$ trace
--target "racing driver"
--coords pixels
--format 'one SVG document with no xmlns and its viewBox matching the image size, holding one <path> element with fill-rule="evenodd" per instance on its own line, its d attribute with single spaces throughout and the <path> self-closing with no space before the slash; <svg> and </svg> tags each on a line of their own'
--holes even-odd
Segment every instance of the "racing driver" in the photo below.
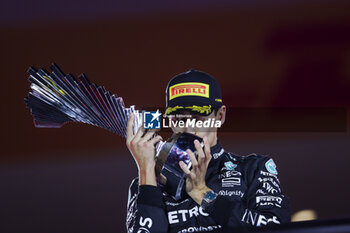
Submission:
<svg viewBox="0 0 350 233">
<path fill-rule="evenodd" d="M 187 151 L 193 166 L 189 169 L 182 160 L 179 165 L 186 176 L 185 190 L 187 194 L 182 200 L 176 200 L 158 186 L 155 170 L 155 144 L 162 140 L 161 136 L 155 136 L 155 131 L 151 130 L 146 132 L 142 126 L 135 135 L 132 130 L 135 115 L 131 115 L 127 127 L 127 135 L 126 144 L 138 167 L 138 177 L 132 181 L 129 190 L 126 225 L 128 232 L 191 232 L 210 231 L 240 227 L 256 227 L 290 222 L 289 200 L 282 192 L 275 163 L 271 158 L 262 155 L 252 154 L 245 156 L 240 156 L 226 151 L 221 145 L 217 136 L 217 128 L 206 130 L 173 127 L 173 132 L 189 132 L 203 139 L 204 148 L 197 139 L 194 143 L 196 151 Z M 211 118 L 223 124 L 225 120 L 226 108 L 222 101 L 221 90 L 217 81 L 207 73 L 195 70 L 191 70 L 180 74 L 171 79 L 166 89 L 166 115 L 174 115 L 180 113 L 190 114 L 197 119 L 205 120 Z"/>
</svg>

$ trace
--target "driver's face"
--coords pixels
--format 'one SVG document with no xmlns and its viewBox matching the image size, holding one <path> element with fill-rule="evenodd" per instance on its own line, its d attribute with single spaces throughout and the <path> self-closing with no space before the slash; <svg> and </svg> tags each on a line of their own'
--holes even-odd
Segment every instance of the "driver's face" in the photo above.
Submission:
<svg viewBox="0 0 350 233">
<path fill-rule="evenodd" d="M 184 112 L 180 114 L 177 114 L 170 119 L 173 121 L 178 121 L 182 120 L 182 121 L 186 122 L 187 119 L 193 120 L 194 119 L 197 121 L 205 121 L 209 119 L 216 120 L 216 117 L 214 112 L 207 116 L 203 116 L 196 114 L 191 113 L 193 112 Z M 172 127 L 173 132 L 176 133 L 182 132 L 191 133 L 196 135 L 202 138 L 209 135 L 209 133 L 216 131 L 215 132 L 218 130 L 215 128 L 199 128 L 195 127 Z"/>
<path fill-rule="evenodd" d="M 174 133 L 185 132 L 194 134 L 199 137 L 203 138 L 206 136 L 208 139 L 210 145 L 213 146 L 217 143 L 217 132 L 218 128 L 214 127 L 209 128 L 183 127 L 173 127 L 173 123 L 172 125 L 172 129 Z M 223 123 L 224 125 L 226 113 L 226 106 L 222 105 L 217 111 L 216 115 L 214 110 L 209 116 L 204 116 L 198 115 L 188 111 L 181 114 L 182 118 L 178 117 L 175 117 L 176 115 L 172 118 L 169 119 L 175 121 L 190 119 L 193 119 L 205 121 L 206 120 L 211 119 L 215 121 L 220 121 L 222 126 Z"/>
</svg>

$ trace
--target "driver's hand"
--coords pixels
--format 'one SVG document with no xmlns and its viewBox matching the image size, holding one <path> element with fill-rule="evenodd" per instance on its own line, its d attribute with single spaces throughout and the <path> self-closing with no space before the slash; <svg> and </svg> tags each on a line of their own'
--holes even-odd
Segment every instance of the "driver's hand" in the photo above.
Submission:
<svg viewBox="0 0 350 233">
<path fill-rule="evenodd" d="M 153 137 L 157 130 L 151 130 L 145 133 L 144 127 L 140 127 L 135 136 L 133 132 L 134 121 L 135 117 L 133 113 L 132 113 L 129 118 L 127 126 L 127 131 L 126 144 L 134 159 L 138 167 L 139 175 L 139 184 L 141 185 L 145 184 L 146 185 L 152 185 L 157 186 L 155 172 L 155 144 L 163 138 L 159 135 Z"/>
<path fill-rule="evenodd" d="M 206 174 L 209 163 L 212 157 L 210 151 L 210 147 L 207 136 L 203 138 L 204 146 L 204 152 L 198 140 L 194 140 L 195 147 L 198 153 L 198 161 L 193 152 L 188 149 L 187 152 L 190 158 L 192 164 L 192 168 L 193 169 L 189 170 L 186 165 L 183 161 L 179 161 L 179 165 L 183 171 L 187 175 L 186 182 L 186 191 L 190 197 L 200 205 L 204 197 L 205 193 L 211 189 L 207 187 L 205 179 Z"/>
</svg>

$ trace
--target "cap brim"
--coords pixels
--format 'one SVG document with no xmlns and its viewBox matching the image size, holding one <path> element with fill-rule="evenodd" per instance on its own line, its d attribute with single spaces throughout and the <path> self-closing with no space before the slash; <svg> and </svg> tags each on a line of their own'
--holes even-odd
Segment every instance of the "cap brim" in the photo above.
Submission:
<svg viewBox="0 0 350 233">
<path fill-rule="evenodd" d="M 220 108 L 219 106 L 205 105 L 183 104 L 182 105 L 170 106 L 167 108 L 166 109 L 165 115 L 171 115 L 180 114 L 184 112 L 190 112 L 197 115 L 206 116 L 210 115 L 214 110 Z"/>
</svg>

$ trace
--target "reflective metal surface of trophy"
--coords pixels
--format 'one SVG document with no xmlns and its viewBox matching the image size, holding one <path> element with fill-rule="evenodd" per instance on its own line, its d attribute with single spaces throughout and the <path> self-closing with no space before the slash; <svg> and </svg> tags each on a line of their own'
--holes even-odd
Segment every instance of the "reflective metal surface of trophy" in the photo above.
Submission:
<svg viewBox="0 0 350 233">
<path fill-rule="evenodd" d="M 187 133 L 177 133 L 179 134 L 174 134 L 162 145 L 161 149 L 157 151 L 156 173 L 158 180 L 158 185 L 164 188 L 168 194 L 169 194 L 176 200 L 183 199 L 186 195 L 185 188 L 185 184 L 186 176 L 180 167 L 178 162 L 183 161 L 187 166 L 190 170 L 192 164 L 190 160 L 189 156 L 186 150 L 189 149 L 195 153 L 195 157 L 197 154 L 194 144 L 194 140 L 198 140 L 203 148 L 202 138 L 198 137 L 195 135 Z"/>
<path fill-rule="evenodd" d="M 134 130 L 135 134 L 142 125 L 142 112 L 135 109 L 135 106 L 125 107 L 122 97 L 112 94 L 103 87 L 90 82 L 86 76 L 82 74 L 76 79 L 73 75 L 64 73 L 55 63 L 50 66 L 52 73 L 42 69 L 37 70 L 32 67 L 28 69 L 29 79 L 31 83 L 31 91 L 25 99 L 26 106 L 29 108 L 34 119 L 34 125 L 39 128 L 61 128 L 65 123 L 72 122 L 81 122 L 97 126 L 111 131 L 125 138 L 127 122 L 131 113 L 135 113 Z M 193 142 L 196 138 L 201 141 L 203 140 L 191 134 L 182 133 L 184 134 L 175 134 L 165 142 L 161 141 L 156 146 L 156 154 L 157 158 L 156 167 L 156 173 L 158 180 L 158 185 L 165 190 L 176 200 L 182 199 L 185 195 L 185 176 L 178 164 L 179 161 L 184 161 L 190 169 L 191 163 L 185 149 L 195 150 Z M 162 180 L 167 182 L 160 182 Z"/>
</svg>

